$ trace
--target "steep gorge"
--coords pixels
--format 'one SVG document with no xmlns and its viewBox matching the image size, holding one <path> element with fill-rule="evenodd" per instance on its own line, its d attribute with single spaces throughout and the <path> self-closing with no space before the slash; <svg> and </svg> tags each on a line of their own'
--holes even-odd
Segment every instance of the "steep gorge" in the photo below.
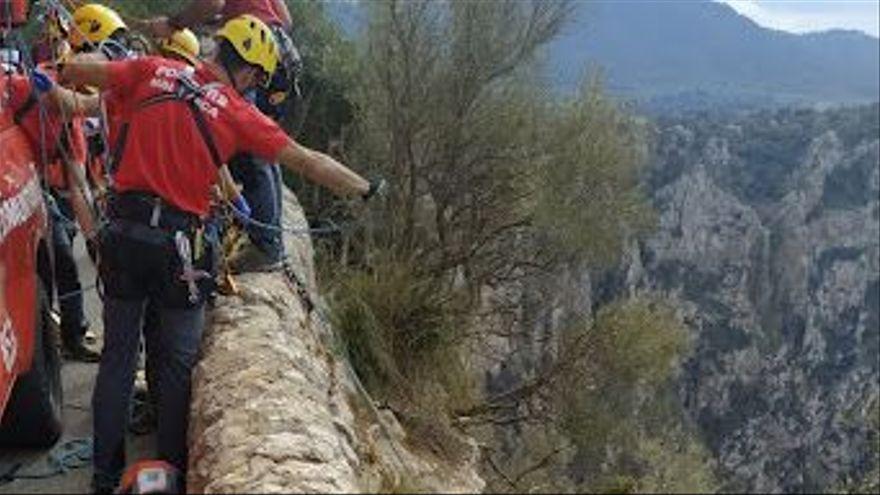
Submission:
<svg viewBox="0 0 880 495">
<path fill-rule="evenodd" d="M 690 333 L 693 345 L 674 386 L 685 424 L 710 451 L 721 491 L 808 492 L 837 489 L 877 475 L 880 458 L 880 382 L 880 124 L 877 104 L 826 111 L 787 109 L 737 117 L 702 115 L 651 124 L 653 149 L 645 187 L 659 217 L 657 228 L 643 240 L 630 242 L 618 268 L 600 272 L 579 272 L 553 280 L 561 310 L 522 307 L 540 315 L 523 336 L 495 342 L 496 360 L 487 364 L 486 387 L 489 396 L 536 376 L 558 353 L 560 320 L 568 313 L 593 315 L 605 303 L 635 294 L 658 294 L 675 305 Z M 527 449 L 528 439 L 508 427 L 493 435 L 510 457 Z M 569 459 L 570 474 L 583 470 Z M 545 289 L 530 290 L 538 299 Z"/>
<path fill-rule="evenodd" d="M 794 110 L 760 114 L 727 122 L 683 121 L 659 128 L 657 162 L 652 171 L 652 195 L 661 216 L 658 230 L 638 248 L 624 285 L 674 296 L 689 315 L 689 325 L 698 338 L 695 353 L 686 363 L 678 394 L 718 459 L 726 487 L 735 490 L 780 491 L 813 491 L 827 489 L 863 475 L 879 440 L 868 435 L 880 392 L 878 381 L 880 322 L 880 141 L 878 137 L 878 106 L 826 111 Z"/>
<path fill-rule="evenodd" d="M 675 385 L 675 396 L 714 458 L 722 490 L 783 492 L 828 490 L 867 475 L 876 459 L 877 438 L 871 429 L 880 394 L 880 158 L 876 106 L 827 111 L 787 110 L 732 119 L 697 118 L 659 123 L 654 127 L 654 153 L 646 184 L 660 217 L 657 229 L 645 239 L 630 244 L 619 268 L 603 273 L 574 272 L 553 281 L 559 305 L 574 313 L 590 313 L 602 304 L 630 293 L 659 293 L 674 301 L 695 342 Z M 266 275 L 243 276 L 241 295 L 219 299 L 206 339 L 194 389 L 190 489 L 200 492 L 367 491 L 417 488 L 435 491 L 480 491 L 485 485 L 475 469 L 480 459 L 474 441 L 462 438 L 472 453 L 454 465 L 418 450 L 388 410 L 376 412 L 364 399 L 335 348 L 332 330 L 317 313 L 309 315 L 283 278 Z M 535 373 L 560 351 L 558 329 L 566 311 L 544 310 L 527 296 L 522 311 L 540 314 L 532 328 L 514 338 L 495 337 L 478 349 L 487 359 L 472 364 L 485 375 L 488 396 L 509 389 Z M 312 294 L 316 294 L 309 239 L 286 239 Z M 523 447 L 522 429 L 506 428 L 494 437 L 508 453 Z M 286 217 L 291 224 L 304 224 L 301 211 L 289 197 Z"/>
</svg>

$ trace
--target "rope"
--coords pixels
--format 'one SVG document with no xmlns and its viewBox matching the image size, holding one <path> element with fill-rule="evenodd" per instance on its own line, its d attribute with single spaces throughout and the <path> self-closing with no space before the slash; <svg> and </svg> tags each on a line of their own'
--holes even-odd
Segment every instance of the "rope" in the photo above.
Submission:
<svg viewBox="0 0 880 495">
<path fill-rule="evenodd" d="M 259 221 L 247 216 L 231 202 L 227 200 L 225 205 L 235 214 L 234 217 L 244 224 L 279 233 L 286 233 L 294 235 L 321 235 L 341 233 L 346 230 L 350 230 L 350 226 L 344 228 L 335 224 L 330 218 L 325 221 L 331 226 L 327 227 L 300 227 L 278 226 Z"/>
<path fill-rule="evenodd" d="M 360 379 L 349 359 L 342 359 L 346 371 L 354 383 L 359 395 L 368 406 L 380 427 L 383 435 L 386 439 L 401 469 L 405 471 L 411 471 L 397 447 L 397 444 L 390 433 L 390 429 L 384 420 L 373 399 Z M 297 285 L 295 289 L 303 299 L 309 313 L 315 313 L 321 323 L 332 332 L 334 328 L 328 315 L 330 311 L 322 301 L 311 296 L 307 287 L 300 277 L 296 275 L 296 267 L 289 256 L 285 261 L 285 274 L 291 283 Z M 320 341 L 320 337 L 313 332 L 313 336 Z"/>
<path fill-rule="evenodd" d="M 80 295 L 83 295 L 88 292 L 99 289 L 99 283 L 94 283 L 89 285 L 88 285 L 79 290 L 67 292 L 62 294 L 59 294 L 57 298 L 60 301 L 64 301 L 68 299 L 73 298 Z"/>
<path fill-rule="evenodd" d="M 47 469 L 42 471 L 18 473 L 24 467 L 23 463 L 15 463 L 4 473 L 0 474 L 0 486 L 18 480 L 43 480 L 66 474 L 72 470 L 91 466 L 93 447 L 91 438 L 74 438 L 58 445 L 51 450 L 44 459 Z M 30 466 L 40 464 L 36 462 Z"/>
</svg>

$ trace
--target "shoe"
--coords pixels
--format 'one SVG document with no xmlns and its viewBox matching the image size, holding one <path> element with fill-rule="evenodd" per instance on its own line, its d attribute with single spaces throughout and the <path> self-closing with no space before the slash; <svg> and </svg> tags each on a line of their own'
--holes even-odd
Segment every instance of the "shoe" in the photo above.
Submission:
<svg viewBox="0 0 880 495">
<path fill-rule="evenodd" d="M 284 268 L 283 260 L 271 256 L 250 241 L 246 239 L 237 245 L 229 259 L 229 268 L 232 274 L 253 273 L 263 273 L 279 271 Z"/>
<path fill-rule="evenodd" d="M 96 363 L 100 361 L 100 353 L 90 349 L 81 341 L 74 343 L 64 343 L 62 346 L 62 355 L 65 360 L 89 363 Z"/>
</svg>

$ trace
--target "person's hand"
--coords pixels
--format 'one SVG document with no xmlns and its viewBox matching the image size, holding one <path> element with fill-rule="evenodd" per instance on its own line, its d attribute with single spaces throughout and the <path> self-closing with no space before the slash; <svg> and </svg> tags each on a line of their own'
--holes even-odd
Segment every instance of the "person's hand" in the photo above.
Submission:
<svg viewBox="0 0 880 495">
<path fill-rule="evenodd" d="M 31 74 L 31 80 L 34 87 L 38 92 L 42 93 L 46 93 L 50 91 L 54 86 L 54 81 L 46 74 L 39 69 L 34 69 Z"/>
<path fill-rule="evenodd" d="M 383 197 L 386 195 L 388 186 L 387 181 L 383 178 L 377 178 L 369 181 L 369 188 L 367 192 L 361 196 L 364 201 L 367 201 L 374 197 Z"/>
<path fill-rule="evenodd" d="M 150 32 L 155 38 L 169 38 L 176 31 L 169 22 L 169 18 L 166 16 L 159 16 L 154 18 L 145 20 L 142 24 L 143 28 Z"/>
</svg>

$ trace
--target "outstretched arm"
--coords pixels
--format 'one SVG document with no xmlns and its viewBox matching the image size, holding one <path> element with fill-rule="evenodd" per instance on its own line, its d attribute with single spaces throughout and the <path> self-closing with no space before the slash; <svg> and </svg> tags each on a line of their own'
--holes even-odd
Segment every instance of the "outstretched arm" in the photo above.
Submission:
<svg viewBox="0 0 880 495">
<path fill-rule="evenodd" d="M 353 171 L 324 153 L 312 150 L 297 143 L 291 139 L 280 153 L 277 160 L 290 170 L 303 175 L 311 181 L 329 188 L 340 196 L 350 197 L 354 196 L 365 197 L 371 190 L 371 186 L 368 181 Z"/>
<path fill-rule="evenodd" d="M 109 85 L 109 64 L 111 63 L 104 60 L 90 59 L 75 59 L 64 65 L 60 75 L 60 83 L 67 85 L 71 85 L 76 87 L 87 86 L 97 87 L 101 90 L 106 89 Z"/>
<path fill-rule="evenodd" d="M 65 88 L 59 85 L 54 85 L 48 93 L 53 102 L 61 111 L 62 115 L 70 115 L 94 117 L 99 115 L 100 111 L 100 99 L 99 95 L 89 95 Z"/>
<path fill-rule="evenodd" d="M 48 94 L 52 103 L 59 111 L 63 116 L 77 115 L 86 115 L 93 116 L 98 114 L 100 110 L 100 99 L 98 95 L 93 95 L 83 94 L 76 91 L 65 88 L 55 83 L 53 79 L 39 69 L 35 69 L 31 75 L 31 81 L 34 88 L 41 93 Z"/>
</svg>

